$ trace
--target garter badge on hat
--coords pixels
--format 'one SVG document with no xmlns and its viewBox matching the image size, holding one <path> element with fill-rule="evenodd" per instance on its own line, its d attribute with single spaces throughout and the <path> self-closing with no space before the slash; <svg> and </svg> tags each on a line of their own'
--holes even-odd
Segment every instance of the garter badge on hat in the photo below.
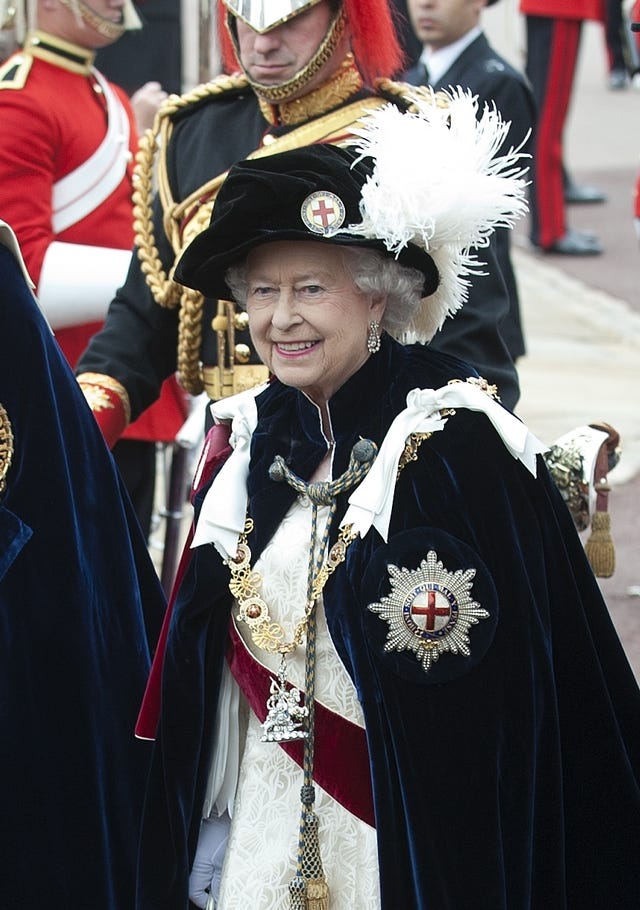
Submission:
<svg viewBox="0 0 640 910">
<path fill-rule="evenodd" d="M 370 604 L 368 608 L 390 624 L 384 651 L 412 650 L 427 673 L 444 652 L 470 656 L 469 629 L 490 614 L 471 598 L 471 587 L 477 571 L 473 568 L 451 572 L 445 570 L 434 549 L 430 551 L 417 569 L 411 570 L 388 564 L 388 568 L 392 590 L 378 602 Z"/>
<path fill-rule="evenodd" d="M 304 223 L 310 231 L 328 237 L 336 233 L 344 223 L 346 215 L 345 206 L 340 198 L 332 192 L 326 191 L 318 191 L 307 196 L 301 207 L 301 216 Z"/>
</svg>

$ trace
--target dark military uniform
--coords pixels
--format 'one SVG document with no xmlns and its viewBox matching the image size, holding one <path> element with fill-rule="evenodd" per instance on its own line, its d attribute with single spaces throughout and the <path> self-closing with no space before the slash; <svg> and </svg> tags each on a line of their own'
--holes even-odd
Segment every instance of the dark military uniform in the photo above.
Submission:
<svg viewBox="0 0 640 910">
<path fill-rule="evenodd" d="M 484 34 L 480 34 L 463 50 L 442 77 L 430 84 L 437 91 L 453 86 L 468 88 L 478 97 L 479 111 L 487 104 L 494 104 L 505 120 L 512 123 L 505 141 L 505 149 L 521 146 L 533 129 L 535 121 L 535 104 L 532 91 L 525 77 L 494 51 Z M 495 314 L 501 334 L 514 360 L 525 353 L 525 343 L 521 321 L 518 290 L 510 255 L 511 229 L 498 228 L 492 236 L 491 243 L 507 287 L 508 305 L 506 312 Z M 456 318 L 453 325 L 460 331 L 456 323 L 470 312 L 472 319 L 475 310 L 494 310 L 504 302 L 502 296 L 495 293 L 494 282 L 481 278 L 474 281 L 470 290 L 470 301 Z M 405 73 L 405 80 L 414 85 L 426 84 L 425 66 L 419 63 Z M 447 337 L 446 331 L 438 346 L 446 345 Z M 465 356 L 472 362 L 474 352 L 470 350 Z"/>
</svg>

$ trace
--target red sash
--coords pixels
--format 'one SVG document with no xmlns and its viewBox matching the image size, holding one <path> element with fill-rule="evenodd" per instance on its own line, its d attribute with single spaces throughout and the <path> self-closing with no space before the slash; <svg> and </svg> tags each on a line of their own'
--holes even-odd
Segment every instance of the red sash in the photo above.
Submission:
<svg viewBox="0 0 640 910">
<path fill-rule="evenodd" d="M 372 827 L 376 827 L 375 822 L 366 736 L 362 728 L 317 702 L 315 706 L 315 738 L 314 781 L 350 812 Z M 274 674 L 255 659 L 230 621 L 230 640 L 227 656 L 231 671 L 257 718 L 263 723 L 267 714 L 266 703 L 270 693 L 270 686 Z M 303 763 L 303 740 L 278 743 L 280 747 L 301 767 Z"/>
<path fill-rule="evenodd" d="M 191 558 L 190 546 L 195 531 L 192 525 L 182 552 L 170 600 L 167 608 L 135 728 L 136 738 L 155 740 L 161 708 L 161 683 L 168 633 L 176 595 Z M 208 432 L 200 459 L 194 482 L 193 494 L 197 493 L 211 478 L 216 470 L 220 468 L 232 451 L 228 441 L 230 433 L 230 426 L 221 424 L 213 426 Z"/>
<path fill-rule="evenodd" d="M 317 784 L 350 812 L 372 827 L 375 823 L 366 737 L 363 729 L 316 702 L 315 715 L 315 739 L 314 778 Z M 176 593 L 190 560 L 190 545 L 193 534 L 192 528 L 184 548 L 170 602 L 165 617 L 135 729 L 136 737 L 155 740 L 161 707 L 161 680 L 168 633 Z M 227 657 L 233 674 L 253 711 L 262 723 L 267 713 L 266 703 L 270 693 L 272 674 L 252 656 L 230 621 L 230 640 Z M 216 425 L 209 431 L 201 459 L 202 470 L 196 471 L 196 488 L 201 488 L 232 452 L 228 444 L 229 426 Z M 303 743 L 298 741 L 279 744 L 301 768 L 303 760 Z"/>
</svg>

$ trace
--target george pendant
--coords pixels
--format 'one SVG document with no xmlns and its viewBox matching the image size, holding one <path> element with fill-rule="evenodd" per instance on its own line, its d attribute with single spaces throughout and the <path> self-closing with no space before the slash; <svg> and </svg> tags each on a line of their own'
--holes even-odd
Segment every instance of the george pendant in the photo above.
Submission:
<svg viewBox="0 0 640 910">
<path fill-rule="evenodd" d="M 299 689 L 295 688 L 288 690 L 286 686 L 286 657 L 282 654 L 281 664 L 277 680 L 273 677 L 271 681 L 270 695 L 266 702 L 267 716 L 263 724 L 263 734 L 260 741 L 267 742 L 280 742 L 303 739 L 309 737 L 305 724 L 309 712 L 307 707 L 301 703 L 302 695 Z"/>
</svg>

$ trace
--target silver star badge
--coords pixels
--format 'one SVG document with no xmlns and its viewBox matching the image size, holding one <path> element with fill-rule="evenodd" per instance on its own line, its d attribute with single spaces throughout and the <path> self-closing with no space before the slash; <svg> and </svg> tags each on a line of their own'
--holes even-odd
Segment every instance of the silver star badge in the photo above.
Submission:
<svg viewBox="0 0 640 910">
<path fill-rule="evenodd" d="M 472 583 L 476 573 L 474 568 L 449 572 L 444 568 L 435 551 L 431 550 L 415 571 L 388 564 L 391 587 L 390 593 L 367 607 L 390 624 L 384 651 L 413 651 L 426 673 L 444 652 L 470 656 L 469 629 L 490 614 L 471 598 Z"/>
</svg>

